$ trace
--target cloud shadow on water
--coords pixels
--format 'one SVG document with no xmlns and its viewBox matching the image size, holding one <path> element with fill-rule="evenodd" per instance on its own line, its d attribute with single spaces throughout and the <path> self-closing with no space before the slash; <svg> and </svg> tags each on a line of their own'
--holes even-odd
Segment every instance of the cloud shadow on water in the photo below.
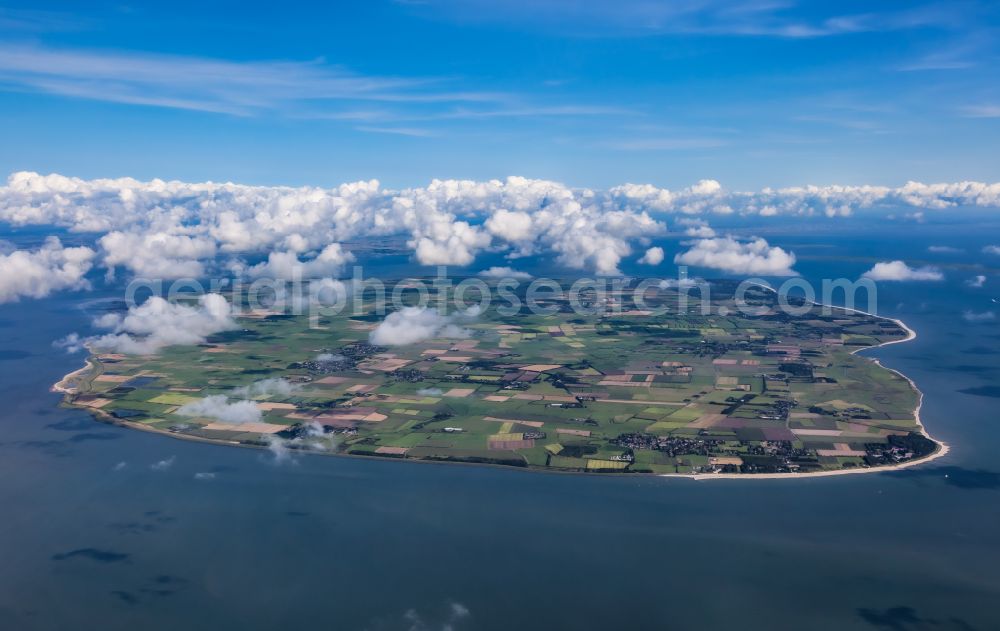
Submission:
<svg viewBox="0 0 1000 631">
<path fill-rule="evenodd" d="M 62 561 L 77 558 L 92 560 L 101 563 L 110 563 L 125 562 L 130 559 L 131 554 L 96 548 L 79 548 L 65 552 L 52 555 L 51 559 L 55 561 Z"/>
<path fill-rule="evenodd" d="M 937 629 L 943 631 L 975 631 L 975 627 L 962 619 L 953 617 L 945 619 L 926 618 L 920 615 L 913 607 L 905 606 L 895 606 L 883 610 L 864 608 L 857 609 L 857 614 L 866 622 L 873 627 L 893 631 L 918 631 L 926 629 Z"/>
</svg>

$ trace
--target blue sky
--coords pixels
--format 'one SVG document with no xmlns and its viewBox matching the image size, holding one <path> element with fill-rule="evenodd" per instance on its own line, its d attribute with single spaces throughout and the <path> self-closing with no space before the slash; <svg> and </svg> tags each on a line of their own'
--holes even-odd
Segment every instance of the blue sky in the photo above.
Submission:
<svg viewBox="0 0 1000 631">
<path fill-rule="evenodd" d="M 285 2 L 253 7 L 241 2 L 160 3 L 160 7 L 107 3 L 28 3 L 0 4 L 0 172 L 30 170 L 78 176 L 231 181 L 256 184 L 329 185 L 374 177 L 390 187 L 422 185 L 432 178 L 483 179 L 519 175 L 599 188 L 632 181 L 677 188 L 708 177 L 734 188 L 838 183 L 898 185 L 908 181 L 997 180 L 1000 113 L 997 33 L 1000 9 L 991 2 L 828 2 L 681 0 L 677 2 L 533 0 L 373 0 L 320 7 Z"/>
</svg>

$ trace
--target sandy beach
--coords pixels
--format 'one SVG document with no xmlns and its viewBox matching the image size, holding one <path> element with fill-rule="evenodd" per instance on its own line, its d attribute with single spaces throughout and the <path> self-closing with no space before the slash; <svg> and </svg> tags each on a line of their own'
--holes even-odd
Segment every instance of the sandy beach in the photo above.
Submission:
<svg viewBox="0 0 1000 631">
<path fill-rule="evenodd" d="M 78 393 L 78 387 L 77 382 L 93 368 L 89 358 L 84 361 L 84 366 L 65 375 L 58 382 L 51 386 L 50 391 L 69 395 Z"/>
<path fill-rule="evenodd" d="M 913 380 L 898 370 L 886 367 L 876 358 L 864 358 L 894 373 L 906 380 L 918 395 L 918 401 L 913 415 L 922 435 L 936 444 L 937 448 L 934 452 L 924 457 L 907 461 L 897 465 L 802 473 L 738 474 L 661 474 L 661 477 L 678 477 L 699 480 L 728 479 L 796 479 L 843 475 L 874 473 L 903 469 L 927 463 L 947 455 L 951 449 L 945 442 L 938 440 L 928 434 L 920 416 L 924 395 Z M 865 315 L 890 321 L 895 323 L 907 332 L 907 336 L 903 339 L 887 341 L 877 345 L 853 350 L 851 354 L 895 344 L 909 342 L 917 338 L 917 333 L 900 319 L 883 317 L 857 309 L 831 306 L 830 308 Z M 825 306 L 818 303 L 812 303 L 817 306 Z"/>
</svg>

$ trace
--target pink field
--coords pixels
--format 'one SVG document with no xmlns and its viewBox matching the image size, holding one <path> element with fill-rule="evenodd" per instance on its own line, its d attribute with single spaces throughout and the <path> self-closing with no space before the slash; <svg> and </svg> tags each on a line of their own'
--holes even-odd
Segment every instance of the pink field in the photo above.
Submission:
<svg viewBox="0 0 1000 631">
<path fill-rule="evenodd" d="M 532 427 L 539 428 L 543 426 L 545 422 L 535 421 L 529 421 L 517 419 L 498 418 L 489 416 L 485 416 L 482 420 L 497 422 L 510 422 Z"/>
<path fill-rule="evenodd" d="M 405 455 L 410 448 L 402 447 L 380 446 L 374 452 L 378 454 L 399 455 Z"/>
<path fill-rule="evenodd" d="M 335 385 L 343 383 L 349 381 L 349 379 L 345 377 L 332 376 L 328 376 L 320 379 L 314 383 L 321 384 L 326 384 Z"/>
<path fill-rule="evenodd" d="M 268 411 L 282 409 L 288 409 L 292 410 L 296 409 L 295 404 L 288 403 L 274 402 L 257 402 L 257 408 L 263 411 Z"/>
</svg>

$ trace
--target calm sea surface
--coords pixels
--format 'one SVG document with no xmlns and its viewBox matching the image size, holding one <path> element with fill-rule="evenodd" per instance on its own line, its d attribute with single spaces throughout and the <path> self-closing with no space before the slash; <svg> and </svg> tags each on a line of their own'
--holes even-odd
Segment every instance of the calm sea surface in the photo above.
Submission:
<svg viewBox="0 0 1000 631">
<path fill-rule="evenodd" d="M 920 337 L 870 353 L 914 379 L 926 395 L 922 417 L 930 432 L 953 446 L 947 458 L 901 472 L 796 480 L 693 481 L 680 479 L 551 475 L 501 469 L 315 457 L 279 466 L 264 452 L 186 442 L 97 423 L 85 412 L 61 409 L 49 386 L 83 361 L 50 345 L 69 331 L 87 332 L 87 304 L 102 293 L 70 294 L 0 308 L 0 629 L 443 629 L 577 628 L 740 629 L 999 629 L 1000 617 L 1000 398 L 987 395 L 1000 386 L 1000 328 L 996 321 L 971 324 L 961 313 L 997 310 L 1000 278 L 992 276 L 982 290 L 961 283 L 976 273 L 994 274 L 975 232 L 926 228 L 904 241 L 872 237 L 768 236 L 770 241 L 796 250 L 805 277 L 842 274 L 854 278 L 874 261 L 900 257 L 945 265 L 946 283 L 880 284 L 879 313 L 903 318 Z M 969 254 L 948 259 L 926 253 L 927 245 L 941 242 L 968 249 Z"/>
</svg>

